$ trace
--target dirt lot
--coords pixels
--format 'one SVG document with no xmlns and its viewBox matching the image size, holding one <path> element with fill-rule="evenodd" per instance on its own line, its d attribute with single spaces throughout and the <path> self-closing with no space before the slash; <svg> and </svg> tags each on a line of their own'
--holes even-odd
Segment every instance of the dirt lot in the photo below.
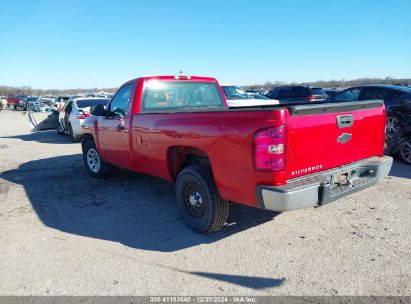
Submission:
<svg viewBox="0 0 411 304">
<path fill-rule="evenodd" d="M 252 295 L 411 295 L 411 236 L 411 167 L 396 161 L 389 177 L 376 186 L 321 208 L 300 210 L 281 214 L 235 205 L 231 208 L 228 226 L 212 235 L 197 235 L 185 226 L 176 209 L 173 185 L 155 178 L 119 171 L 107 180 L 96 180 L 88 177 L 83 166 L 80 145 L 71 143 L 68 137 L 57 135 L 55 131 L 32 132 L 26 116 L 20 111 L 3 110 L 0 116 L 0 295 Z"/>
</svg>

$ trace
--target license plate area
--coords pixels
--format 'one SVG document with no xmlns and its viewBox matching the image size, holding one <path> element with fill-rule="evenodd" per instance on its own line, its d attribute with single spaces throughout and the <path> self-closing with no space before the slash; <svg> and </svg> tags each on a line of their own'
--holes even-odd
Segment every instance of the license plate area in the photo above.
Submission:
<svg viewBox="0 0 411 304">
<path fill-rule="evenodd" d="M 349 185 L 351 176 L 351 170 L 347 170 L 337 173 L 333 174 L 331 180 L 331 187 L 333 188 L 346 185 Z"/>
</svg>

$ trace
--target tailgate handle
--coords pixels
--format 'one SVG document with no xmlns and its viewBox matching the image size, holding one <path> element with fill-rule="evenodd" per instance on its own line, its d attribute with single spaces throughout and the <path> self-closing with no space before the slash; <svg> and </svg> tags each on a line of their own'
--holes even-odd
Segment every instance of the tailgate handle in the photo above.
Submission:
<svg viewBox="0 0 411 304">
<path fill-rule="evenodd" d="M 347 128 L 353 126 L 354 121 L 352 113 L 347 115 L 337 115 L 337 124 L 339 128 Z"/>
</svg>

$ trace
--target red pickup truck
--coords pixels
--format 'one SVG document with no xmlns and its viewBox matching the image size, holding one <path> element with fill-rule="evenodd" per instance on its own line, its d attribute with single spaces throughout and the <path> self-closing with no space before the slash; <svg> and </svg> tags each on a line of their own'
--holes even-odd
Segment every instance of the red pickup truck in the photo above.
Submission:
<svg viewBox="0 0 411 304">
<path fill-rule="evenodd" d="M 325 204 L 372 185 L 388 174 L 392 165 L 392 158 L 383 155 L 385 136 L 385 108 L 382 100 L 356 102 L 292 104 L 235 108 L 228 108 L 224 95 L 217 81 L 213 78 L 181 76 L 160 76 L 134 79 L 122 85 L 106 108 L 98 105 L 82 125 L 82 147 L 84 162 L 88 173 L 94 177 L 104 177 L 112 166 L 120 167 L 158 177 L 176 183 L 176 201 L 183 218 L 189 226 L 197 232 L 202 233 L 219 229 L 227 221 L 229 202 L 233 202 L 278 211 L 285 211 Z"/>
<path fill-rule="evenodd" d="M 9 108 L 14 107 L 12 108 L 17 109 L 22 108 L 23 104 L 23 100 L 28 96 L 24 95 L 9 95 L 7 99 L 7 104 Z"/>
</svg>

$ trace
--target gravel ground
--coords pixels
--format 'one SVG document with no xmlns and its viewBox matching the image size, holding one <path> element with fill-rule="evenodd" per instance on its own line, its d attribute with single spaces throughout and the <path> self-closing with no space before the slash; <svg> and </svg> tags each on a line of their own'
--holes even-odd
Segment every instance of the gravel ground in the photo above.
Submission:
<svg viewBox="0 0 411 304">
<path fill-rule="evenodd" d="M 232 205 L 228 225 L 218 232 L 206 235 L 197 235 L 184 225 L 175 205 L 173 185 L 155 178 L 118 170 L 107 180 L 98 180 L 88 177 L 83 165 L 80 145 L 71 143 L 68 137 L 57 135 L 55 131 L 33 132 L 23 111 L 2 110 L 0 117 L 0 295 L 410 295 L 411 249 L 410 235 L 411 227 L 411 167 L 396 160 L 390 175 L 377 185 L 323 207 L 307 209 L 280 214 L 237 205 Z"/>
</svg>

